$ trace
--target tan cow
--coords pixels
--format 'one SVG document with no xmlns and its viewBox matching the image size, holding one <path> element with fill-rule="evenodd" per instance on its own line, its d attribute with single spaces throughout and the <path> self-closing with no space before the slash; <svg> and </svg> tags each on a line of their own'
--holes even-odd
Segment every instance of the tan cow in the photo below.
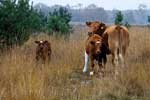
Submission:
<svg viewBox="0 0 150 100">
<path fill-rule="evenodd" d="M 128 29 L 124 26 L 110 25 L 112 26 L 106 26 L 104 23 L 96 21 L 92 21 L 94 22 L 86 22 L 86 24 L 89 28 L 89 30 L 88 34 L 100 34 L 98 35 L 102 36 L 104 43 L 105 41 L 106 47 L 107 45 L 112 56 L 112 63 L 116 66 L 118 66 L 119 60 L 121 61 L 123 67 L 125 63 L 125 57 L 127 49 L 129 45 L 129 34 Z M 84 65 L 83 73 L 84 72 L 88 71 L 87 70 Z M 88 57 L 86 53 L 85 54 L 85 62 Z"/>
<path fill-rule="evenodd" d="M 128 29 L 124 26 L 111 25 L 113 26 L 109 26 L 108 29 L 107 27 L 104 33 L 103 34 L 103 38 L 105 38 L 105 39 L 108 43 L 109 49 L 112 55 L 112 63 L 116 66 L 118 66 L 119 60 L 121 61 L 123 67 L 125 63 L 125 57 L 127 49 L 129 45 L 130 40 L 129 39 L 129 33 Z"/>
<path fill-rule="evenodd" d="M 37 61 L 41 61 L 45 63 L 45 61 L 49 61 L 51 58 L 51 44 L 46 40 L 44 41 L 35 41 L 36 44 L 38 44 L 36 50 L 36 59 Z"/>
<path fill-rule="evenodd" d="M 100 71 L 103 77 L 104 73 L 104 71 L 105 65 L 107 61 L 106 54 L 108 53 L 107 49 L 108 50 L 107 46 L 105 44 L 102 39 L 102 37 L 97 34 L 91 34 L 86 41 L 85 50 L 85 64 L 83 72 L 84 70 L 85 72 L 88 68 L 88 58 L 90 58 L 90 64 L 92 65 L 90 65 L 92 69 L 92 72 L 90 72 L 90 75 L 93 75 L 94 73 L 94 60 L 98 61 L 98 66 L 99 64 Z"/>
</svg>

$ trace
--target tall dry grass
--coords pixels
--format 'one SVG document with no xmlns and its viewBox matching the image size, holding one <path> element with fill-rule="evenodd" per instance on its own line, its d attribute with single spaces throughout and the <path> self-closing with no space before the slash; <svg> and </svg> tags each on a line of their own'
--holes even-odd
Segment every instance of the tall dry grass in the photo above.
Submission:
<svg viewBox="0 0 150 100">
<path fill-rule="evenodd" d="M 114 79 L 109 72 L 112 68 L 111 61 L 111 56 L 109 56 L 109 60 L 107 66 L 107 74 L 104 79 L 100 79 L 95 76 L 91 77 L 88 75 L 82 73 L 82 70 L 84 62 L 84 44 L 86 37 L 86 29 L 83 27 L 76 27 L 74 33 L 70 37 L 70 39 L 66 41 L 62 38 L 49 37 L 45 34 L 41 33 L 41 34 L 37 36 L 33 36 L 21 47 L 16 47 L 10 51 L 2 54 L 0 58 L 0 100 L 150 100 L 150 85 L 149 87 L 150 81 L 150 29 L 147 27 L 132 27 L 130 30 L 130 46 L 128 50 L 127 59 L 127 72 L 122 71 L 116 79 Z M 36 45 L 33 40 L 42 40 L 40 39 L 50 41 L 52 45 L 52 59 L 50 63 L 44 64 L 37 64 L 35 61 L 35 49 Z"/>
</svg>

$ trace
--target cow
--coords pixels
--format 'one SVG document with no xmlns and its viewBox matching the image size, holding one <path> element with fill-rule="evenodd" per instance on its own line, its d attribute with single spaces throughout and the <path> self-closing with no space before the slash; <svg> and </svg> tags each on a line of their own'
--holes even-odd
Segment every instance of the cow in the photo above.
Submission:
<svg viewBox="0 0 150 100">
<path fill-rule="evenodd" d="M 35 41 L 36 44 L 38 44 L 36 50 L 36 58 L 35 56 L 37 62 L 38 61 L 42 61 L 44 64 L 47 60 L 47 62 L 50 61 L 51 57 L 51 51 L 52 53 L 51 49 L 51 45 L 46 39 L 45 41 L 41 40 L 42 41 Z"/>
<path fill-rule="evenodd" d="M 92 65 L 90 65 L 92 69 L 92 72 L 91 70 L 90 75 L 93 75 L 94 73 L 94 62 L 95 60 L 99 62 L 98 63 L 101 75 L 104 76 L 104 71 L 105 65 L 107 61 L 107 59 L 106 55 L 108 51 L 107 52 L 107 47 L 103 41 L 102 37 L 97 34 L 89 34 L 91 35 L 87 38 L 85 46 L 85 65 L 83 71 L 86 71 L 88 68 L 88 59 L 90 59 L 90 64 Z"/>
<path fill-rule="evenodd" d="M 119 60 L 121 61 L 121 65 L 124 66 L 125 64 L 125 58 L 127 49 L 129 46 L 130 39 L 129 38 L 129 33 L 128 29 L 124 26 L 114 25 L 106 26 L 104 23 L 96 21 L 92 21 L 94 22 L 86 22 L 86 24 L 89 28 L 88 34 L 100 34 L 98 35 L 102 36 L 103 40 L 104 41 L 106 45 L 109 50 L 109 53 L 107 53 L 112 55 L 112 63 L 114 66 L 118 66 L 119 62 Z M 85 61 L 86 61 L 88 57 L 87 53 L 85 53 Z M 87 72 L 87 67 L 86 69 L 84 65 L 84 67 L 83 72 Z"/>
<path fill-rule="evenodd" d="M 105 38 L 105 40 L 106 40 L 110 51 L 112 56 L 112 61 L 113 65 L 118 66 L 119 62 L 119 60 L 123 68 L 125 65 L 125 58 L 127 50 L 127 49 L 129 46 L 130 41 L 129 37 L 129 33 L 128 29 L 124 26 L 116 25 L 111 25 L 113 26 L 109 26 L 108 29 L 107 27 L 104 33 L 103 34 L 103 38 Z"/>
</svg>

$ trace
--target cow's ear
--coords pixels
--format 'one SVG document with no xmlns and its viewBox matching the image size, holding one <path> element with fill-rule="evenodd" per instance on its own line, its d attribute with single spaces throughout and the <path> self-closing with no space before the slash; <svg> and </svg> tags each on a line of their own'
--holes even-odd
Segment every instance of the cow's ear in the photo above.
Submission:
<svg viewBox="0 0 150 100">
<path fill-rule="evenodd" d="M 87 26 L 90 26 L 92 22 L 88 21 L 86 23 Z"/>
<path fill-rule="evenodd" d="M 41 42 L 39 41 L 33 41 L 37 44 L 39 44 Z"/>
<path fill-rule="evenodd" d="M 90 44 L 95 45 L 95 42 L 94 41 L 90 41 Z"/>
</svg>

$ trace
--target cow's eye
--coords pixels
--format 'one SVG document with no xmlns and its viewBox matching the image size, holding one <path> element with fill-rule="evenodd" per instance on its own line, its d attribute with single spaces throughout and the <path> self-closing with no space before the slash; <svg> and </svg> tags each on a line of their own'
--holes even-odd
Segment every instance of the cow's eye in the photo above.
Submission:
<svg viewBox="0 0 150 100">
<path fill-rule="evenodd" d="M 94 45 L 95 45 L 95 42 L 94 41 L 90 41 L 91 44 Z"/>
</svg>

